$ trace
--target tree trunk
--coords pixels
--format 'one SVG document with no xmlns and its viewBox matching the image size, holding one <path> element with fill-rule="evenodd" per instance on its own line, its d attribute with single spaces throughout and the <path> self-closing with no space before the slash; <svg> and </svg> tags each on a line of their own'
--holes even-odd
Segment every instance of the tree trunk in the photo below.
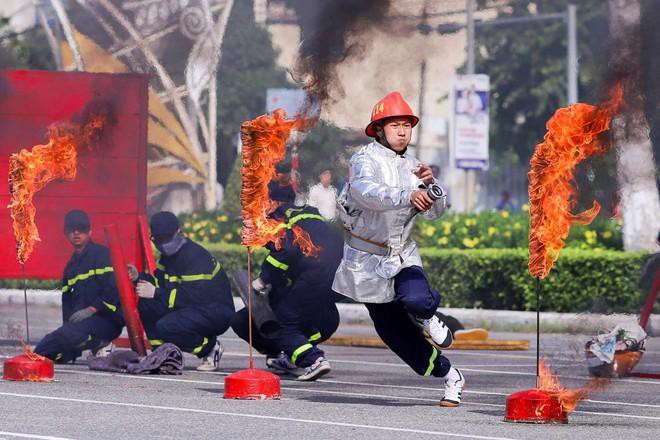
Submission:
<svg viewBox="0 0 660 440">
<path fill-rule="evenodd" d="M 625 100 L 621 113 L 616 116 L 612 123 L 612 132 L 617 151 L 617 171 L 621 202 L 620 206 L 623 217 L 623 233 L 624 249 L 628 251 L 648 250 L 656 253 L 659 249 L 656 239 L 660 225 L 660 203 L 656 181 L 656 172 L 651 141 L 649 135 L 649 128 L 644 111 L 644 99 L 641 86 L 641 53 L 640 4 L 639 0 L 609 0 L 609 23 L 611 55 L 609 65 L 609 74 L 614 81 L 624 80 Z"/>
</svg>

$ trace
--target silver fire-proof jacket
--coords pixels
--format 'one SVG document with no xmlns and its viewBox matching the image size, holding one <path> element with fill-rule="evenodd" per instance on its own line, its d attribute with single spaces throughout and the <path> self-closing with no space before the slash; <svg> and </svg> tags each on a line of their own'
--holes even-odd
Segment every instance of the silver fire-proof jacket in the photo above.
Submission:
<svg viewBox="0 0 660 440">
<path fill-rule="evenodd" d="M 338 197 L 338 212 L 346 230 L 343 258 L 337 270 L 332 289 L 359 302 L 374 303 L 385 303 L 394 300 L 394 276 L 404 268 L 416 265 L 423 266 L 416 243 L 409 238 L 415 217 L 419 215 L 428 219 L 436 219 L 442 215 L 446 207 L 446 195 L 436 200 L 430 210 L 420 214 L 410 202 L 411 194 L 425 185 L 412 172 L 421 163 L 409 153 L 399 155 L 375 141 L 361 148 L 351 159 L 351 176 L 348 184 Z"/>
</svg>

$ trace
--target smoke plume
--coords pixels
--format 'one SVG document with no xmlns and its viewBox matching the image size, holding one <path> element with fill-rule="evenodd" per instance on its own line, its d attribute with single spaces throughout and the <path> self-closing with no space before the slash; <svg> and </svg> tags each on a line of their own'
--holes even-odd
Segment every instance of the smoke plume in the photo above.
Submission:
<svg viewBox="0 0 660 440">
<path fill-rule="evenodd" d="M 307 92 L 313 99 L 322 103 L 326 101 L 333 102 L 344 96 L 344 91 L 337 74 L 337 67 L 344 62 L 357 58 L 363 54 L 369 43 L 369 34 L 372 29 L 381 26 L 390 8 L 391 0 L 320 0 L 312 2 L 305 0 L 297 0 L 296 9 L 301 21 L 303 41 L 299 50 L 299 60 L 296 69 L 296 74 L 307 82 Z"/>
</svg>

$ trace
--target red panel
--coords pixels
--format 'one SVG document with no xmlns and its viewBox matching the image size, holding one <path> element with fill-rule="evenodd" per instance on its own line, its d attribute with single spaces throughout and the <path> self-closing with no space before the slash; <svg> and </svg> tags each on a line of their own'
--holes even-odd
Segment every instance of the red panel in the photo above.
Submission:
<svg viewBox="0 0 660 440">
<path fill-rule="evenodd" d="M 42 241 L 37 243 L 25 267 L 26 277 L 48 279 L 61 278 L 63 269 L 72 251 L 63 234 L 63 217 L 70 209 L 82 209 L 90 213 L 93 240 L 105 244 L 104 225 L 117 224 L 122 238 L 122 248 L 126 260 L 142 264 L 139 252 L 137 216 L 146 212 L 146 158 L 148 103 L 147 95 L 148 76 L 136 74 L 96 74 L 76 72 L 27 71 L 0 71 L 0 177 L 0 274 L 0 278 L 22 278 L 23 272 L 17 260 L 9 210 L 8 165 L 9 156 L 23 149 L 46 143 L 47 126 L 58 121 L 77 120 L 91 101 L 108 107 L 111 117 L 102 135 L 78 155 L 78 173 L 75 181 L 53 181 L 35 196 L 36 220 Z"/>
</svg>

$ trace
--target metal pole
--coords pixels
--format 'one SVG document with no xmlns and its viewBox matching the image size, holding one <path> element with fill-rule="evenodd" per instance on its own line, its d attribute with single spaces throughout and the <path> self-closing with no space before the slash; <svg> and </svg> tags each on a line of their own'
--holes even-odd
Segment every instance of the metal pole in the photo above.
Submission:
<svg viewBox="0 0 660 440">
<path fill-rule="evenodd" d="M 27 283 L 26 276 L 25 263 L 22 263 L 23 281 L 24 299 L 25 313 L 26 331 L 27 345 L 30 345 L 30 341 L 29 320 L 28 312 L 27 289 Z"/>
<path fill-rule="evenodd" d="M 73 28 L 69 20 L 68 16 L 64 7 L 60 0 L 51 0 L 51 4 L 57 16 L 68 43 L 72 52 L 77 71 L 84 71 L 84 64 L 77 41 L 74 34 Z"/>
<path fill-rule="evenodd" d="M 475 52 L 474 43 L 475 45 L 474 36 L 474 19 L 473 15 L 474 5 L 474 0 L 466 0 L 467 24 L 467 67 L 466 74 L 475 74 Z"/>
<path fill-rule="evenodd" d="M 474 0 L 466 0 L 467 24 L 467 43 L 466 47 L 467 53 L 467 67 L 466 72 L 469 76 L 475 73 L 475 38 L 474 31 L 475 27 L 473 14 L 474 10 Z M 474 208 L 475 174 L 475 170 L 471 169 L 466 170 L 465 189 L 465 208 L 466 212 L 472 212 Z"/>
<path fill-rule="evenodd" d="M 252 283 L 251 251 L 250 247 L 247 247 L 247 260 L 248 282 L 247 290 L 248 292 L 248 321 L 249 343 L 249 368 L 252 369 L 254 368 L 253 360 L 252 335 Z"/>
<path fill-rule="evenodd" d="M 426 91 L 425 79 L 426 73 L 426 63 L 425 59 L 423 59 L 420 66 L 420 80 L 419 99 L 418 114 L 419 118 L 419 122 L 417 130 L 417 145 L 418 147 L 416 155 L 419 158 L 421 154 L 421 150 L 423 147 L 422 141 L 423 139 L 424 117 L 424 99 Z"/>
<path fill-rule="evenodd" d="M 578 101 L 578 70 L 577 47 L 577 29 L 576 10 L 577 8 L 575 4 L 568 4 L 566 13 L 567 33 L 567 95 L 568 105 L 572 104 Z"/>
<path fill-rule="evenodd" d="M 539 370 L 540 360 L 540 297 L 541 297 L 540 293 L 541 289 L 540 278 L 535 278 L 536 302 L 536 340 L 536 367 L 537 389 L 540 385 L 540 374 Z"/>
</svg>

